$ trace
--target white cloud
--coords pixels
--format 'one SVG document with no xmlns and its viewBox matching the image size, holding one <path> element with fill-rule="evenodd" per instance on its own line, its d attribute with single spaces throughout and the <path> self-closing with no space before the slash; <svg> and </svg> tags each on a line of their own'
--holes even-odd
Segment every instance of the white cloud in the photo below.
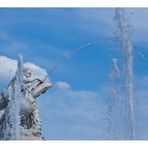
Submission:
<svg viewBox="0 0 148 148">
<path fill-rule="evenodd" d="M 15 74 L 17 65 L 17 61 L 13 59 L 9 58 L 5 56 L 0 56 L 0 79 L 1 83 L 3 81 L 7 81 L 11 79 Z M 33 75 L 38 77 L 42 79 L 44 79 L 47 74 L 46 70 L 32 63 L 27 63 L 23 64 L 27 67 L 30 67 L 32 69 L 32 73 Z"/>
<path fill-rule="evenodd" d="M 16 69 L 17 64 L 16 60 L 8 58 L 4 56 L 0 56 L 0 78 L 1 82 L 3 79 L 4 81 L 12 78 L 12 76 L 14 76 Z"/>
<path fill-rule="evenodd" d="M 55 88 L 62 89 L 70 89 L 70 85 L 68 83 L 60 81 L 59 81 L 57 82 L 56 82 L 55 86 L 57 87 Z"/>
<path fill-rule="evenodd" d="M 105 115 L 106 109 L 106 104 L 104 100 L 103 99 L 104 97 L 98 93 L 91 91 L 83 90 L 61 89 L 59 90 L 57 89 L 52 90 L 54 91 L 50 90 L 40 98 L 38 103 L 40 112 L 40 114 L 42 121 L 42 129 L 43 135 L 47 135 L 46 136 L 45 138 L 52 139 L 92 139 L 90 138 L 99 139 L 103 139 L 105 134 L 106 124 L 106 113 Z"/>
</svg>

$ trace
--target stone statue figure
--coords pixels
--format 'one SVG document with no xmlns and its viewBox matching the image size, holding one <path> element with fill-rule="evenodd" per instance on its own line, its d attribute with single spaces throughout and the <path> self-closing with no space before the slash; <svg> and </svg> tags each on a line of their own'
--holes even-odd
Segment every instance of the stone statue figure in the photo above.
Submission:
<svg viewBox="0 0 148 148">
<path fill-rule="evenodd" d="M 41 121 L 39 117 L 39 114 L 36 102 L 36 98 L 40 96 L 41 94 L 46 92 L 51 86 L 51 84 L 49 80 L 41 80 L 40 78 L 32 76 L 32 70 L 28 67 L 23 67 L 23 82 L 21 88 L 22 97 L 21 101 L 20 110 L 20 123 L 21 139 L 19 140 L 38 140 L 42 139 L 41 134 Z M 5 140 L 9 140 L 9 138 L 6 138 L 5 134 L 6 132 L 6 128 L 7 110 L 10 101 L 9 98 L 9 86 L 13 85 L 16 79 L 16 77 L 14 77 L 10 82 L 7 88 L 1 93 L 0 104 L 0 139 Z M 8 125 L 9 123 L 9 122 L 7 123 Z"/>
</svg>

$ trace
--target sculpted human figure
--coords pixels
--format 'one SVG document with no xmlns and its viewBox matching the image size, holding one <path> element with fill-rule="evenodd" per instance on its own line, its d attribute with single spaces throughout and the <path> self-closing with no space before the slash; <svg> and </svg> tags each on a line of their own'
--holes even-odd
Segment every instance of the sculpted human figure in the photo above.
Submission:
<svg viewBox="0 0 148 148">
<path fill-rule="evenodd" d="M 32 76 L 32 70 L 28 67 L 24 67 L 23 70 L 23 83 L 21 88 L 22 96 L 21 101 L 20 116 L 21 122 L 20 120 L 21 126 L 20 124 L 22 139 L 41 139 L 41 121 L 39 117 L 39 114 L 36 102 L 36 98 L 46 91 L 51 87 L 51 84 L 48 79 L 48 81 L 44 81 L 37 77 Z M 1 125 L 3 125 L 2 122 L 5 122 L 5 117 L 4 115 L 6 111 L 6 109 L 9 103 L 9 93 L 8 88 L 9 86 L 14 84 L 16 78 L 14 77 L 10 82 L 7 88 L 1 93 L 0 106 L 0 121 L 1 126 L 0 130 L 4 130 L 2 126 Z M 0 138 L 1 140 L 1 136 L 0 134 Z"/>
</svg>

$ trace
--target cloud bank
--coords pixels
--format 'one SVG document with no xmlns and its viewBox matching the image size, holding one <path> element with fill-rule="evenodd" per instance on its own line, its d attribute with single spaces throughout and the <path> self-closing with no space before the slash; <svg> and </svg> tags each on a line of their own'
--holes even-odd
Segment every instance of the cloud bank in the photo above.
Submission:
<svg viewBox="0 0 148 148">
<path fill-rule="evenodd" d="M 92 91 L 84 90 L 73 90 L 66 86 L 70 86 L 68 83 L 64 82 L 56 82 L 54 87 L 47 92 L 49 93 L 44 94 L 38 101 L 39 108 L 42 121 L 42 132 L 45 139 L 67 139 L 65 140 L 72 139 L 105 139 L 106 135 L 106 116 L 106 107 L 107 107 L 105 102 L 101 93 L 97 93 Z M 57 90 L 57 83 L 59 87 Z"/>
<path fill-rule="evenodd" d="M 5 56 L 0 56 L 0 80 L 1 82 L 8 81 L 11 79 L 12 79 L 12 78 L 15 74 L 17 66 L 17 61 L 14 59 L 9 58 Z M 32 63 L 24 63 L 24 66 L 28 67 L 32 69 L 32 75 L 38 77 L 42 79 L 44 79 L 47 74 L 47 71 L 44 69 Z"/>
</svg>

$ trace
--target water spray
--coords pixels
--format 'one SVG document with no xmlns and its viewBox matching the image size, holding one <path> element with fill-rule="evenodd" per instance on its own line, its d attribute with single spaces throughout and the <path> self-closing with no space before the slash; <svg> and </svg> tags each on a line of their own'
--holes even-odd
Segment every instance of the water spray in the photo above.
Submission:
<svg viewBox="0 0 148 148">
<path fill-rule="evenodd" d="M 124 9 L 120 8 L 117 8 L 115 11 L 115 19 L 117 26 L 119 30 L 119 38 L 122 49 L 124 61 L 125 83 L 125 87 L 127 95 L 125 100 L 126 102 L 126 111 L 129 124 L 128 130 L 129 134 L 128 135 L 130 136 L 129 139 L 135 139 L 135 106 L 134 102 L 133 87 L 133 49 L 134 51 L 130 38 L 130 34 L 129 27 L 126 23 L 124 13 Z"/>
<path fill-rule="evenodd" d="M 49 77 L 47 76 L 50 75 L 59 67 L 59 66 L 65 62 L 65 60 L 67 60 L 71 57 L 77 52 L 81 49 L 82 49 L 89 46 L 95 45 L 101 43 L 105 43 L 103 42 L 108 43 L 112 43 L 116 40 L 104 40 L 98 39 L 100 40 L 95 40 L 84 43 L 78 47 L 70 50 L 66 53 L 65 53 L 63 57 L 56 62 L 49 71 L 48 73 L 43 80 L 44 81 Z"/>
<path fill-rule="evenodd" d="M 118 100 L 117 96 L 118 94 L 118 92 L 116 82 L 119 79 L 120 75 L 120 71 L 118 65 L 117 60 L 118 59 L 114 58 L 112 60 L 112 69 L 109 76 L 110 80 L 111 92 L 111 100 L 108 107 L 108 126 L 107 130 L 109 138 L 110 139 L 115 139 L 117 137 L 116 132 L 113 128 L 114 123 L 113 119 L 114 121 L 113 114 L 114 116 L 114 111 L 113 111 Z"/>
<path fill-rule="evenodd" d="M 21 103 L 22 95 L 21 91 L 23 82 L 23 59 L 21 55 L 19 55 L 18 60 L 17 70 L 16 72 L 15 79 L 8 87 L 9 104 L 7 110 L 7 115 L 8 117 L 6 122 L 6 126 L 5 139 L 14 140 L 20 140 L 21 138 L 20 120 L 20 107 Z"/>
</svg>

